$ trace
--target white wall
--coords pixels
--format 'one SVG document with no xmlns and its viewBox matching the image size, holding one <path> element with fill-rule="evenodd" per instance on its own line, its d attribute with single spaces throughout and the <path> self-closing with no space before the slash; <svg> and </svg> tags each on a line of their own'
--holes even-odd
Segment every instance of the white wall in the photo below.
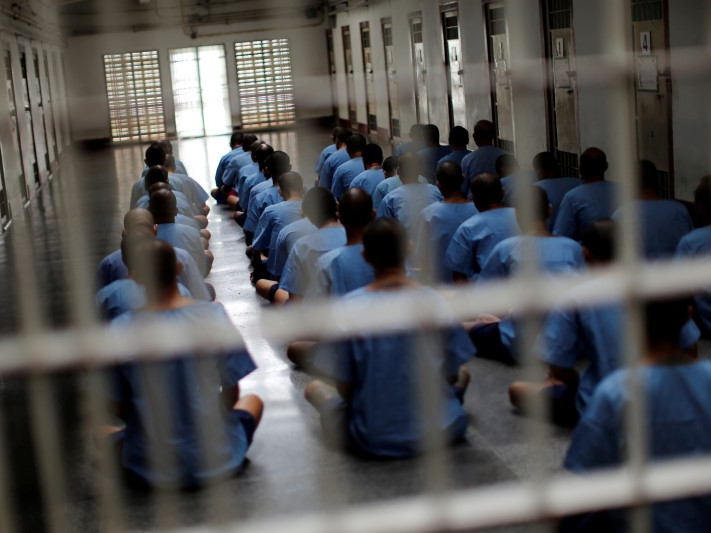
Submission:
<svg viewBox="0 0 711 533">
<path fill-rule="evenodd" d="M 324 25 L 305 28 L 290 28 L 256 31 L 225 32 L 215 36 L 192 39 L 179 28 L 131 33 L 117 33 L 72 37 L 68 39 L 67 62 L 71 122 L 74 138 L 80 140 L 106 138 L 111 137 L 103 68 L 103 54 L 158 49 L 160 59 L 166 122 L 169 133 L 175 133 L 173 101 L 170 80 L 170 69 L 168 59 L 168 51 L 175 48 L 213 44 L 223 44 L 226 52 L 229 86 L 234 125 L 239 123 L 234 57 L 234 41 L 279 38 L 289 38 L 291 43 L 297 119 L 320 118 L 331 114 L 332 101 L 328 74 L 328 60 Z"/>
</svg>

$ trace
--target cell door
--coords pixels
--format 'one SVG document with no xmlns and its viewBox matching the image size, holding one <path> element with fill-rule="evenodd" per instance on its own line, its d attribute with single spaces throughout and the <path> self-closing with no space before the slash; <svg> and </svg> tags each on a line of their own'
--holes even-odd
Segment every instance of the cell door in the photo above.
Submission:
<svg viewBox="0 0 711 533">
<path fill-rule="evenodd" d="M 661 0 L 632 0 L 633 44 L 636 71 L 635 82 L 637 148 L 639 158 L 651 160 L 660 172 L 661 192 L 666 198 L 674 197 L 673 168 L 673 158 L 670 127 L 671 107 L 671 81 L 668 58 L 667 35 L 667 17 L 665 11 L 665 3 Z"/>
<path fill-rule="evenodd" d="M 578 97 L 576 57 L 572 21 L 572 0 L 545 0 L 547 32 L 548 36 L 547 51 L 549 62 L 549 88 L 548 92 L 549 106 L 549 130 L 550 144 L 555 154 L 563 174 L 574 177 L 578 176 L 578 159 L 580 152 L 580 145 L 578 111 Z"/>
<path fill-rule="evenodd" d="M 59 153 L 56 128 L 54 106 L 54 87 L 50 72 L 49 61 L 48 57 L 49 53 L 45 48 L 43 55 L 44 78 L 47 90 L 45 92 L 45 104 L 48 128 L 47 131 L 47 141 L 52 150 L 52 156 L 54 160 L 57 160 Z"/>
<path fill-rule="evenodd" d="M 48 119 L 45 110 L 44 94 L 46 93 L 46 90 L 43 91 L 43 87 L 42 76 L 40 69 L 40 53 L 34 46 L 32 49 L 35 85 L 36 105 L 40 119 L 40 126 L 44 141 L 42 149 L 47 171 L 51 169 L 50 151 L 49 148 L 51 141 L 50 132 L 48 126 Z"/>
<path fill-rule="evenodd" d="M 351 128 L 356 128 L 358 124 L 356 103 L 355 102 L 355 86 L 352 47 L 350 28 L 349 26 L 342 26 L 342 34 L 344 57 L 344 61 L 346 72 L 348 111 L 348 117 Z"/>
<path fill-rule="evenodd" d="M 510 59 L 505 10 L 502 4 L 496 3 L 486 5 L 489 61 L 493 120 L 497 130 L 497 143 L 502 149 L 515 154 L 513 122 L 510 65 Z"/>
<path fill-rule="evenodd" d="M 390 135 L 393 140 L 401 138 L 401 129 L 399 100 L 396 65 L 394 56 L 393 35 L 392 22 L 385 19 L 382 23 L 382 30 L 384 47 L 386 71 L 386 81 L 388 96 Z"/>
<path fill-rule="evenodd" d="M 429 117 L 428 104 L 427 75 L 423 35 L 423 25 L 421 16 L 417 16 L 410 19 L 410 23 L 412 51 L 415 69 L 414 73 L 415 77 L 416 114 L 418 123 L 429 123 Z"/>
<path fill-rule="evenodd" d="M 17 104 L 12 65 L 12 50 L 6 46 L 3 51 L 4 57 L 5 76 L 6 88 L 8 95 L 9 113 L 11 125 L 16 142 L 16 154 L 19 154 L 21 158 L 24 152 L 21 137 Z M 26 180 L 24 165 L 21 159 L 18 165 L 20 174 L 17 178 L 24 202 L 28 200 L 30 196 L 30 192 Z"/>
<path fill-rule="evenodd" d="M 363 63 L 365 85 L 367 114 L 368 120 L 368 131 L 373 134 L 377 134 L 378 125 L 377 124 L 377 116 L 375 96 L 375 85 L 372 52 L 369 23 L 364 21 L 360 26 Z"/>
<path fill-rule="evenodd" d="M 33 170 L 34 189 L 39 188 L 41 181 L 39 169 L 37 147 L 35 137 L 35 129 L 31 111 L 29 79 L 28 59 L 25 51 L 20 51 L 20 59 L 22 82 L 23 99 L 22 97 L 24 115 L 23 116 L 29 131 L 32 145 L 25 155 L 31 158 L 30 162 Z"/>
<path fill-rule="evenodd" d="M 332 98 L 332 115 L 335 119 L 338 115 L 338 92 L 336 82 L 337 73 L 333 37 L 333 33 L 331 29 L 327 29 L 326 32 L 328 56 L 330 77 L 331 92 Z"/>
<path fill-rule="evenodd" d="M 449 127 L 460 126 L 466 127 L 466 108 L 463 78 L 463 66 L 461 58 L 461 47 L 460 34 L 457 10 L 443 12 L 442 16 L 445 56 L 445 61 L 448 74 L 447 78 L 449 118 Z"/>
</svg>

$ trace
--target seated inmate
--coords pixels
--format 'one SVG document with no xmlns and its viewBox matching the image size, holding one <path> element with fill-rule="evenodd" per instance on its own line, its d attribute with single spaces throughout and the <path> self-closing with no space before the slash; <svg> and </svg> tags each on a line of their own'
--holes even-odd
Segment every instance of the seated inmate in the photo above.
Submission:
<svg viewBox="0 0 711 533">
<path fill-rule="evenodd" d="M 335 444 L 341 444 L 354 453 L 385 458 L 409 457 L 427 450 L 427 442 L 451 443 L 463 437 L 467 426 L 467 418 L 460 404 L 470 376 L 461 366 L 474 355 L 474 349 L 463 330 L 457 327 L 441 332 L 406 332 L 358 337 L 334 344 L 333 350 L 321 350 L 316 355 L 314 365 L 335 381 L 335 387 L 321 381 L 313 381 L 306 387 L 306 398 L 319 412 L 326 439 Z M 376 220 L 369 225 L 363 237 L 364 255 L 375 271 L 375 282 L 346 296 L 350 305 L 371 309 L 397 292 L 406 291 L 442 303 L 442 314 L 446 316 L 445 304 L 435 292 L 419 285 L 408 278 L 405 270 L 408 242 L 406 232 L 399 222 L 387 218 Z M 440 382 L 440 386 L 433 385 L 430 390 L 439 391 L 441 408 L 435 417 L 426 417 L 419 395 L 427 378 Z"/>
<path fill-rule="evenodd" d="M 109 371 L 109 394 L 113 410 L 125 423 L 125 428 L 114 428 L 109 438 L 118 453 L 123 470 L 130 482 L 143 486 L 169 488 L 195 488 L 234 474 L 241 466 L 261 418 L 263 405 L 259 397 L 253 395 L 241 397 L 238 382 L 256 368 L 248 352 L 241 346 L 198 358 L 194 353 L 176 353 L 173 359 L 142 363 L 135 361 L 122 364 Z M 182 330 L 202 326 L 206 323 L 230 324 L 222 305 L 206 302 L 197 302 L 180 295 L 176 281 L 176 259 L 171 246 L 155 240 L 141 247 L 136 279 L 146 290 L 147 304 L 138 311 L 125 314 L 115 320 L 111 325 L 130 336 L 132 325 L 150 325 L 152 321 L 165 321 Z"/>
</svg>

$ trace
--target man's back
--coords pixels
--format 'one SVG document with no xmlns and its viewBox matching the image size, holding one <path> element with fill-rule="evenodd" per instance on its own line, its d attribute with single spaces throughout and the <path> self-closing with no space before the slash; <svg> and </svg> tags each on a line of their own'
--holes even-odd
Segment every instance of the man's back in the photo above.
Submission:
<svg viewBox="0 0 711 533">
<path fill-rule="evenodd" d="M 372 198 L 377 187 L 384 179 L 384 174 L 381 168 L 367 170 L 358 175 L 351 183 L 350 188 L 359 188 L 365 190 Z"/>
<path fill-rule="evenodd" d="M 175 248 L 181 248 L 187 250 L 204 275 L 207 274 L 206 258 L 204 252 L 204 248 L 199 231 L 194 228 L 174 223 L 167 223 L 165 224 L 158 224 L 157 239 L 167 242 Z"/>
<path fill-rule="evenodd" d="M 271 186 L 255 193 L 250 200 L 250 205 L 248 215 L 244 225 L 245 231 L 254 232 L 256 229 L 263 212 L 268 207 L 282 202 L 283 200 L 278 187 Z M 256 191 L 255 187 L 252 192 Z"/>
<path fill-rule="evenodd" d="M 561 178 L 556 178 L 540 180 L 534 183 L 545 191 L 552 208 L 552 212 L 548 224 L 549 231 L 553 230 L 559 209 L 565 194 L 584 183 L 578 178 L 565 177 Z"/>
<path fill-rule="evenodd" d="M 148 363 L 126 363 L 111 370 L 112 383 L 111 400 L 119 404 L 125 415 L 126 426 L 123 442 L 123 466 L 149 484 L 160 486 L 193 486 L 231 474 L 242 464 L 248 447 L 247 435 L 238 418 L 226 409 L 219 394 L 219 388 L 234 388 L 239 380 L 257 368 L 246 350 L 239 348 L 210 357 L 196 357 L 191 354 L 176 354 L 177 359 Z M 183 308 L 160 312 L 140 312 L 126 314 L 113 321 L 112 327 L 125 328 L 157 319 L 166 320 L 178 328 L 194 327 L 197 323 L 230 324 L 222 305 L 200 302 Z M 160 384 L 161 394 L 155 394 L 154 387 L 146 384 Z"/>
<path fill-rule="evenodd" d="M 344 148 L 338 150 L 328 157 L 328 158 L 324 163 L 322 170 L 319 176 L 318 186 L 326 189 L 331 190 L 333 182 L 333 177 L 339 166 L 350 160 L 347 150 Z"/>
<path fill-rule="evenodd" d="M 252 245 L 254 250 L 265 251 L 269 251 L 268 256 L 267 269 L 271 275 L 275 275 L 276 258 L 277 254 L 276 249 L 278 236 L 281 230 L 288 225 L 301 219 L 301 212 L 302 200 L 295 200 L 293 201 L 286 201 L 267 207 L 259 220 Z"/>
<path fill-rule="evenodd" d="M 446 251 L 444 265 L 452 271 L 465 275 L 470 279 L 476 280 L 490 253 L 498 243 L 519 233 L 518 224 L 514 208 L 494 209 L 477 214 L 466 221 L 457 229 Z"/>
<path fill-rule="evenodd" d="M 591 183 L 585 183 L 569 191 L 563 198 L 555 223 L 553 233 L 559 236 L 564 236 L 577 241 L 581 241 L 583 232 L 593 222 L 611 217 L 615 210 L 616 184 L 606 181 L 600 181 Z"/>
<path fill-rule="evenodd" d="M 281 277 L 286 262 L 296 242 L 305 236 L 317 231 L 317 228 L 310 222 L 308 218 L 304 218 L 287 225 L 281 230 L 277 236 L 276 249 L 273 266 L 274 270 L 269 272 L 276 277 Z"/>
<path fill-rule="evenodd" d="M 365 170 L 362 157 L 358 157 L 344 163 L 337 168 L 334 174 L 331 187 L 331 191 L 336 199 L 340 198 L 341 194 L 350 188 L 352 181 Z"/>
<path fill-rule="evenodd" d="M 316 273 L 315 294 L 322 296 L 330 295 L 335 296 L 341 296 L 372 283 L 375 279 L 374 269 L 365 261 L 362 254 L 363 244 L 358 244 L 341 247 L 326 253 L 317 261 Z"/>
<path fill-rule="evenodd" d="M 648 259 L 659 259 L 673 256 L 681 239 L 693 230 L 694 226 L 688 211 L 682 203 L 672 200 L 644 200 L 635 202 L 635 206 L 638 211 L 638 218 L 632 222 L 641 240 L 643 254 Z M 632 208 L 632 206 L 623 206 L 613 214 L 613 220 L 618 221 L 625 216 L 625 211 Z"/>
<path fill-rule="evenodd" d="M 661 460 L 711 454 L 711 363 L 705 360 L 690 364 L 657 365 L 641 368 L 641 377 L 646 398 L 645 409 L 647 419 L 645 426 L 651 460 Z M 623 370 L 612 375 L 602 382 L 595 393 L 588 409 L 575 430 L 564 464 L 566 469 L 581 473 L 590 470 L 621 465 L 625 459 L 627 444 L 624 427 L 624 411 L 630 400 L 630 370 Z M 706 532 L 711 521 L 711 497 L 707 496 L 657 504 L 652 507 L 652 532 Z M 624 531 L 623 526 L 612 531 Z"/>
<path fill-rule="evenodd" d="M 402 182 L 399 176 L 392 176 L 381 181 L 376 187 L 372 196 L 373 200 L 373 207 L 376 211 L 382 202 L 382 201 L 389 193 L 402 186 Z"/>
<path fill-rule="evenodd" d="M 470 193 L 469 188 L 472 179 L 476 176 L 483 173 L 489 173 L 496 174 L 496 161 L 498 157 L 507 153 L 499 148 L 494 146 L 482 146 L 466 155 L 462 160 L 461 164 L 464 177 L 464 182 L 462 186 L 462 191 L 465 195 Z"/>
<path fill-rule="evenodd" d="M 411 234 L 414 235 L 419 218 L 423 209 L 433 203 L 443 200 L 441 192 L 434 186 L 430 184 L 415 183 L 413 184 L 406 184 L 397 188 L 388 194 L 379 205 L 377 212 L 377 217 L 388 217 L 395 218 L 400 221 Z"/>
</svg>

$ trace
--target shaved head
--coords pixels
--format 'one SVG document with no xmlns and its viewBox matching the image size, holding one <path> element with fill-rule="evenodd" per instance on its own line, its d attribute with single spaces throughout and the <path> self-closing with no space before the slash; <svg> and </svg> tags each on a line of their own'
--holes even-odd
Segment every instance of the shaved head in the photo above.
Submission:
<svg viewBox="0 0 711 533">
<path fill-rule="evenodd" d="M 403 184 L 408 184 L 417 183 L 419 177 L 423 171 L 423 166 L 421 158 L 417 154 L 409 153 L 400 157 L 398 173 Z"/>
<path fill-rule="evenodd" d="M 600 148 L 591 147 L 584 151 L 580 159 L 580 175 L 584 180 L 603 177 L 608 168 L 608 164 L 606 155 Z"/>
<path fill-rule="evenodd" d="M 365 190 L 358 188 L 350 188 L 341 195 L 338 209 L 339 219 L 344 226 L 365 226 L 373 219 L 373 204 L 371 196 Z"/>
<path fill-rule="evenodd" d="M 165 190 L 159 190 L 151 194 L 149 202 L 149 210 L 155 220 L 162 221 L 168 218 L 174 218 L 178 213 L 176 196 L 171 191 Z"/>
<path fill-rule="evenodd" d="M 154 223 L 154 218 L 150 211 L 145 209 L 137 208 L 126 213 L 123 223 L 124 231 L 128 233 L 141 228 L 153 231 Z"/>
<path fill-rule="evenodd" d="M 484 211 L 503 201 L 504 191 L 500 179 L 492 173 L 483 173 L 474 177 L 471 184 L 472 195 L 476 206 L 480 211 Z"/>
</svg>

